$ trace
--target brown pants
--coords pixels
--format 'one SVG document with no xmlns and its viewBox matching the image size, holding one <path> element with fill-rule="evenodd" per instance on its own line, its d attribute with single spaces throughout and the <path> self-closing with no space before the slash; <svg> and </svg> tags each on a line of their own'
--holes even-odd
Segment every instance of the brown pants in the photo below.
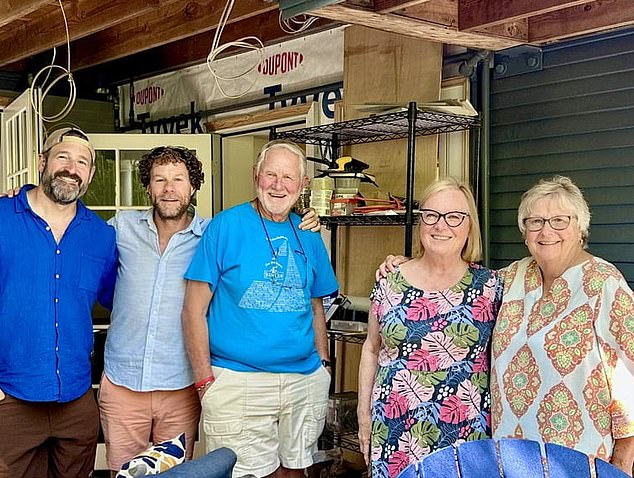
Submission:
<svg viewBox="0 0 634 478">
<path fill-rule="evenodd" d="M 99 426 L 99 417 L 93 391 L 89 391 L 78 399 L 67 403 L 22 401 L 8 395 L 0 403 L 0 478 L 10 477 L 35 478 L 82 478 L 90 476 L 94 468 L 96 448 Z"/>
</svg>

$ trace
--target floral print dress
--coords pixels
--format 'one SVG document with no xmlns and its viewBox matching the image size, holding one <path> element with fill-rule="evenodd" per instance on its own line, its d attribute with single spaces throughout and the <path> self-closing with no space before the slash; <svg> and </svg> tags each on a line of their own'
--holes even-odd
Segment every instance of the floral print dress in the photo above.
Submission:
<svg viewBox="0 0 634 478">
<path fill-rule="evenodd" d="M 421 290 L 409 284 L 398 269 L 376 283 L 370 296 L 373 314 L 378 319 L 381 339 L 377 371 L 372 396 L 371 466 L 373 478 L 393 478 L 408 465 L 416 462 L 429 453 L 457 442 L 490 437 L 490 398 L 488 389 L 489 353 L 489 342 L 501 299 L 502 285 L 495 271 L 471 263 L 462 279 L 450 289 L 431 291 Z"/>
</svg>

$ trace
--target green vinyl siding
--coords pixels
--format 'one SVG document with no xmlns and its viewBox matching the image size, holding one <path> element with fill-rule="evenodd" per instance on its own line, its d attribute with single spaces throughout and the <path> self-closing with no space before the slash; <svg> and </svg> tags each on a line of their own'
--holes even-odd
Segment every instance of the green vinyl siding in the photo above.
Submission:
<svg viewBox="0 0 634 478">
<path fill-rule="evenodd" d="M 490 186 L 491 230 L 491 266 L 501 267 L 528 254 L 517 227 L 516 214 L 521 194 L 539 180 L 557 174 L 569 175 L 583 190 L 592 212 L 589 251 L 613 263 L 623 272 L 630 285 L 634 285 L 634 29 L 543 47 L 543 70 L 491 81 L 491 169 Z"/>
</svg>

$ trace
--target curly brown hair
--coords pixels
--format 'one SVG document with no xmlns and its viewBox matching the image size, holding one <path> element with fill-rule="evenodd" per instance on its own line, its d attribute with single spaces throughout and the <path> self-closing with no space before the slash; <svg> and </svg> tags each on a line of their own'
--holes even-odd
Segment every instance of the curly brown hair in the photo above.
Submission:
<svg viewBox="0 0 634 478">
<path fill-rule="evenodd" d="M 190 181 L 193 188 L 197 191 L 200 189 L 204 181 L 204 174 L 201 161 L 197 157 L 193 151 L 183 147 L 167 146 L 163 146 L 152 149 L 149 153 L 144 155 L 138 164 L 138 169 L 140 180 L 143 186 L 147 188 L 150 184 L 151 170 L 154 164 L 160 165 L 180 162 L 184 163 L 188 171 Z"/>
</svg>

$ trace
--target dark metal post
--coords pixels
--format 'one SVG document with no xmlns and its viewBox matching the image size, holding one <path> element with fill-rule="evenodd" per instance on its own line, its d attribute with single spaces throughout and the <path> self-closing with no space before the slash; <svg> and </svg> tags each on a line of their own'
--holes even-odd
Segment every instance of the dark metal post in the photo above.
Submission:
<svg viewBox="0 0 634 478">
<path fill-rule="evenodd" d="M 490 230 L 491 226 L 490 207 L 490 103 L 491 61 L 493 57 L 488 61 L 482 63 L 482 74 L 481 123 L 481 183 L 481 210 L 480 214 L 482 235 L 483 257 L 483 264 L 488 267 L 490 266 Z"/>
<path fill-rule="evenodd" d="M 413 217 L 414 183 L 415 152 L 416 138 L 417 107 L 415 102 L 410 102 L 408 109 L 408 139 L 406 181 L 406 204 L 405 227 L 405 241 L 404 254 L 408 257 L 412 257 L 412 235 L 414 222 Z"/>
<path fill-rule="evenodd" d="M 330 227 L 331 233 L 330 241 L 331 251 L 330 249 L 331 257 L 331 262 L 333 270 L 336 274 L 337 264 L 337 233 L 338 225 L 335 223 L 330 223 Z"/>
</svg>

